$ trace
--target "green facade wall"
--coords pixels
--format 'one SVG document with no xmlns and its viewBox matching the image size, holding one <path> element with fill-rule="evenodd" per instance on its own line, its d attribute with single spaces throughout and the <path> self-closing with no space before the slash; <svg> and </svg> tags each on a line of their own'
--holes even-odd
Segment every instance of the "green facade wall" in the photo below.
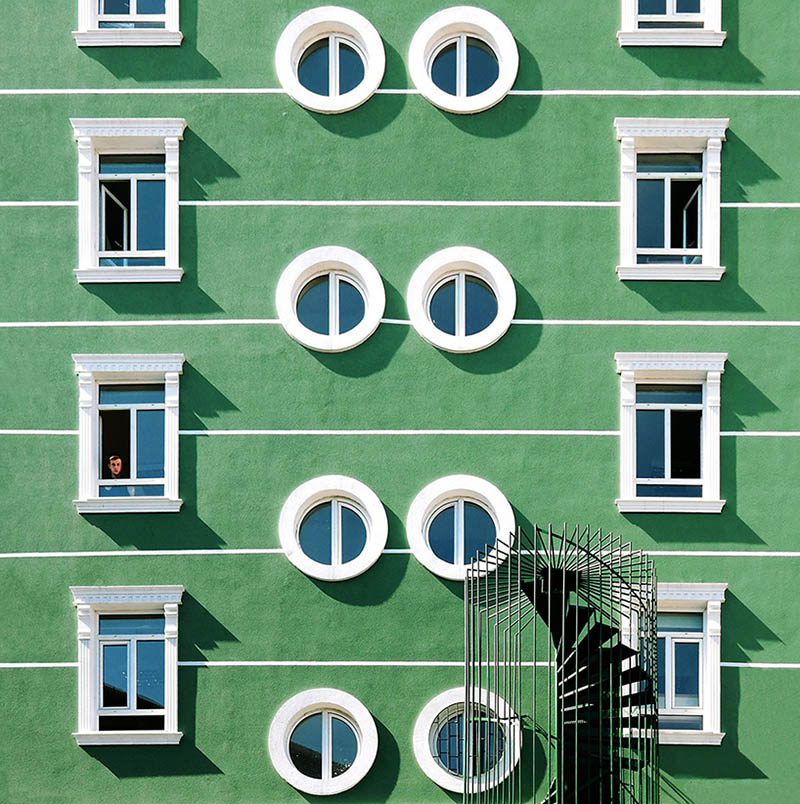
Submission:
<svg viewBox="0 0 800 804">
<path fill-rule="evenodd" d="M 269 723 L 283 701 L 305 688 L 335 686 L 357 696 L 376 718 L 381 748 L 369 776 L 339 801 L 437 802 L 452 799 L 419 771 L 410 744 L 415 719 L 430 697 L 464 680 L 459 667 L 299 666 L 290 662 L 459 662 L 463 657 L 463 589 L 430 574 L 409 553 L 388 553 L 361 577 L 337 584 L 307 579 L 280 554 L 240 555 L 231 550 L 278 548 L 277 516 L 291 490 L 323 473 L 351 475 L 375 490 L 389 514 L 389 550 L 407 549 L 404 519 L 414 495 L 429 481 L 453 473 L 475 474 L 499 486 L 515 509 L 518 524 L 581 522 L 620 532 L 638 548 L 654 551 L 660 581 L 727 582 L 721 650 L 722 669 L 722 746 L 662 747 L 663 800 L 697 804 L 798 800 L 796 702 L 800 696 L 800 626 L 794 613 L 798 568 L 796 504 L 800 475 L 800 387 L 795 366 L 800 349 L 800 296 L 796 293 L 800 217 L 800 176 L 800 68 L 794 56 L 800 31 L 796 0 L 723 0 L 723 48 L 619 48 L 619 2 L 480 0 L 512 29 L 521 51 L 517 90 L 584 90 L 575 94 L 513 95 L 490 111 L 464 118 L 442 113 L 417 94 L 378 94 L 354 112 L 327 117 L 307 112 L 280 92 L 202 93 L 193 90 L 276 89 L 273 49 L 285 24 L 312 4 L 295 0 L 180 0 L 184 44 L 178 48 L 77 48 L 72 38 L 78 4 L 65 0 L 38 17 L 29 3 L 5 4 L 2 13 L 8 40 L 0 55 L 0 241 L 0 366 L 0 801 L 287 802 L 304 799 L 274 772 L 265 746 Z M 270 200 L 618 201 L 619 151 L 612 120 L 619 116 L 731 118 L 722 154 L 722 202 L 722 246 L 726 276 L 719 282 L 619 282 L 618 208 L 614 207 L 181 206 L 180 219 L 181 284 L 172 285 L 78 285 L 76 206 L 20 206 L 19 202 L 76 201 L 77 155 L 69 117 L 185 117 L 188 127 L 179 152 L 182 202 Z M 181 584 L 180 661 L 286 661 L 273 667 L 180 667 L 179 676 L 180 747 L 83 748 L 76 746 L 76 667 L 22 666 L 76 661 L 76 622 L 68 586 L 83 585 Z M 618 514 L 619 390 L 615 351 L 721 351 L 730 355 L 722 380 L 722 514 Z M 77 492 L 77 385 L 71 354 L 184 352 L 180 407 L 180 514 L 79 515 L 72 504 Z M 404 291 L 422 259 L 452 244 L 484 248 L 507 266 L 517 285 L 517 323 L 493 348 L 471 355 L 440 353 L 408 326 Z M 385 285 L 387 322 L 361 347 L 335 356 L 305 350 L 276 324 L 275 287 L 283 268 L 305 249 L 328 244 L 348 246 L 374 262 Z M 382 89 L 409 89 L 406 52 L 416 27 L 444 4 L 431 0 L 347 0 L 381 31 L 388 59 Z M 606 435 L 313 435 L 307 431 L 326 430 L 595 430 Z M 305 431 L 270 435 L 206 435 L 218 430 Z M 541 747 L 528 729 L 522 767 Z M 163 550 L 197 550 L 196 555 L 147 555 Z M 708 90 L 710 95 L 674 95 L 676 90 Z"/>
</svg>

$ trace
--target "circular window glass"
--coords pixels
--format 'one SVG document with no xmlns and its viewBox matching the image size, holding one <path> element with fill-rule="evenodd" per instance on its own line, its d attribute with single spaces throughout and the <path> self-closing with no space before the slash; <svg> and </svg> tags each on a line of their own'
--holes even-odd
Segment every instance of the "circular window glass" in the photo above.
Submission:
<svg viewBox="0 0 800 804">
<path fill-rule="evenodd" d="M 427 537 L 430 548 L 434 555 L 441 560 L 454 565 L 468 565 L 480 555 L 484 555 L 496 544 L 496 524 L 486 509 L 471 501 L 457 500 L 435 513 L 428 527 Z"/>
<path fill-rule="evenodd" d="M 463 704 L 449 707 L 438 715 L 432 726 L 432 754 L 441 767 L 454 776 L 463 777 L 467 747 L 467 736 L 464 723 L 465 708 Z M 475 715 L 469 725 L 471 730 L 470 741 L 470 755 L 466 763 L 469 775 L 473 777 L 479 777 L 493 770 L 502 760 L 505 748 L 505 732 L 497 717 L 483 707 L 475 706 Z"/>
<path fill-rule="evenodd" d="M 316 277 L 306 284 L 301 291 L 297 300 L 296 313 L 301 324 L 313 332 L 323 335 L 339 335 L 351 331 L 363 320 L 365 312 L 365 301 L 360 289 L 350 280 L 337 272 Z"/>
<path fill-rule="evenodd" d="M 335 98 L 352 91 L 360 85 L 365 75 L 364 59 L 355 45 L 339 36 L 330 35 L 312 44 L 305 51 L 300 60 L 297 71 L 298 80 L 304 88 L 317 95 Z"/>
<path fill-rule="evenodd" d="M 457 97 L 472 97 L 490 89 L 499 77 L 499 66 L 496 54 L 488 45 L 479 39 L 463 34 L 453 40 L 445 43 L 433 57 L 430 73 L 432 82 L 445 93 Z"/>
<path fill-rule="evenodd" d="M 299 542 L 301 550 L 310 559 L 324 565 L 342 565 L 354 560 L 363 552 L 367 539 L 367 530 L 363 518 L 352 506 L 340 500 L 333 500 L 314 507 L 304 518 L 299 529 Z"/>
<path fill-rule="evenodd" d="M 429 313 L 432 323 L 441 331 L 449 335 L 461 337 L 477 334 L 488 328 L 497 317 L 498 307 L 497 300 L 490 286 L 478 277 L 468 274 L 460 273 L 454 277 L 447 279 L 434 289 L 429 303 Z"/>
<path fill-rule="evenodd" d="M 289 739 L 289 755 L 294 766 L 302 774 L 310 778 L 325 780 L 340 776 L 353 766 L 358 756 L 358 740 L 353 726 L 341 716 L 328 711 L 322 711 L 304 718 L 294 729 Z"/>
</svg>

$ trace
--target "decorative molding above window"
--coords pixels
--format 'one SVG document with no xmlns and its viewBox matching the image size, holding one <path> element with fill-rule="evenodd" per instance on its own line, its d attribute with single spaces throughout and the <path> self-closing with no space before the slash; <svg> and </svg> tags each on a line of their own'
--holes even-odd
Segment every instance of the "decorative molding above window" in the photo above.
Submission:
<svg viewBox="0 0 800 804">
<path fill-rule="evenodd" d="M 616 502 L 619 512 L 721 513 L 726 501 L 720 498 L 720 425 L 721 379 L 727 357 L 727 353 L 615 353 L 616 367 L 621 377 L 620 450 L 620 497 Z"/>
<path fill-rule="evenodd" d="M 179 20 L 180 0 L 78 0 L 78 30 L 72 32 L 76 44 L 81 47 L 136 46 L 179 46 L 183 39 Z"/>
<path fill-rule="evenodd" d="M 697 281 L 719 280 L 725 272 L 720 255 L 721 227 L 721 152 L 729 119 L 657 118 L 617 118 L 614 122 L 617 138 L 621 143 L 620 236 L 620 262 L 616 270 L 621 280 L 664 280 Z"/>
<path fill-rule="evenodd" d="M 622 25 L 616 36 L 620 46 L 692 46 L 719 47 L 724 43 L 727 34 L 722 28 L 722 0 L 621 0 Z"/>
<path fill-rule="evenodd" d="M 70 120 L 78 147 L 79 265 L 74 274 L 80 283 L 180 282 L 183 272 L 179 264 L 179 144 L 186 126 L 185 120 L 176 118 L 81 118 Z"/>
</svg>

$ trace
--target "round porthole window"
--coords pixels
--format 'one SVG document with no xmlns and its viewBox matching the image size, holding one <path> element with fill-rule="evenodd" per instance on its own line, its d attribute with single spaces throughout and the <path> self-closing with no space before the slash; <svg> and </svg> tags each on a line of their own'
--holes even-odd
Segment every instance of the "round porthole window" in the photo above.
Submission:
<svg viewBox="0 0 800 804">
<path fill-rule="evenodd" d="M 369 771 L 377 755 L 378 737 L 374 721 L 368 710 L 354 696 L 337 689 L 321 688 L 304 691 L 287 700 L 276 714 L 269 731 L 268 746 L 273 765 L 281 777 L 298 790 L 314 795 L 334 795 L 350 789 L 360 782 Z"/>
<path fill-rule="evenodd" d="M 407 537 L 414 556 L 431 572 L 447 579 L 459 581 L 465 578 L 468 567 L 478 558 L 488 557 L 494 562 L 501 562 L 507 555 L 514 537 L 515 522 L 513 510 L 504 495 L 492 484 L 480 478 L 467 475 L 455 475 L 438 479 L 421 490 L 412 502 L 407 518 Z"/>
<path fill-rule="evenodd" d="M 381 277 L 370 262 L 353 250 L 335 246 L 324 246 L 306 251 L 289 264 L 279 279 L 276 292 L 276 305 L 280 320 L 286 332 L 294 339 L 305 346 L 316 351 L 337 352 L 354 348 L 371 336 L 380 323 L 385 307 L 385 293 Z"/>
<path fill-rule="evenodd" d="M 425 21 L 413 37 L 409 52 L 409 70 L 413 81 L 420 93 L 436 106 L 450 112 L 463 114 L 483 111 L 499 103 L 511 89 L 516 79 L 519 61 L 518 50 L 512 33 L 501 20 L 489 12 L 475 7 L 460 6 L 438 12 Z"/>
<path fill-rule="evenodd" d="M 431 344 L 446 351 L 461 353 L 473 352 L 489 347 L 502 337 L 511 325 L 516 309 L 516 294 L 514 282 L 507 270 L 496 258 L 484 251 L 469 247 L 453 247 L 437 252 L 422 263 L 412 276 L 407 293 L 407 304 L 411 322 L 418 334 Z"/>
<path fill-rule="evenodd" d="M 279 533 L 282 548 L 290 562 L 308 576 L 322 580 L 335 581 L 350 579 L 366 571 L 380 558 L 388 535 L 388 522 L 384 507 L 375 493 L 361 482 L 348 477 L 331 475 L 313 479 L 299 486 L 287 499 L 280 514 Z"/>
<path fill-rule="evenodd" d="M 338 113 L 348 111 L 362 104 L 371 97 L 382 81 L 385 67 L 385 54 L 381 37 L 368 20 L 354 11 L 336 6 L 325 6 L 302 13 L 289 24 L 280 37 L 276 51 L 276 69 L 280 83 L 289 96 L 302 106 L 312 111 L 324 113 Z"/>
<path fill-rule="evenodd" d="M 521 732 L 518 717 L 503 699 L 482 689 L 474 691 L 476 700 L 471 703 L 472 717 L 467 717 L 463 686 L 448 690 L 432 699 L 421 712 L 415 724 L 413 740 L 415 756 L 420 767 L 426 775 L 443 788 L 455 792 L 461 792 L 464 787 L 464 774 L 468 774 L 467 785 L 470 792 L 482 792 L 496 786 L 509 776 L 519 760 L 521 748 Z"/>
</svg>

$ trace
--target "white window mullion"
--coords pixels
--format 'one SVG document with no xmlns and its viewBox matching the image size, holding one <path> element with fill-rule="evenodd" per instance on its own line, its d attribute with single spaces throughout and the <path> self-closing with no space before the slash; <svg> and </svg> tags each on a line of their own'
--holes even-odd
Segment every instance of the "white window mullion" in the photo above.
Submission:
<svg viewBox="0 0 800 804">
<path fill-rule="evenodd" d="M 128 234 L 128 249 L 132 252 L 138 252 L 138 177 L 133 177 L 130 181 L 130 195 L 131 199 L 130 208 L 130 230 Z"/>
<path fill-rule="evenodd" d="M 466 333 L 466 281 L 464 273 L 458 273 L 455 279 L 455 332 L 457 337 L 464 337 Z"/>
<path fill-rule="evenodd" d="M 671 468 L 671 407 L 665 405 L 664 412 L 664 477 L 666 479 L 672 479 Z"/>
<path fill-rule="evenodd" d="M 464 550 L 464 500 L 458 500 L 455 505 L 454 516 L 454 565 L 465 565 Z"/>
<path fill-rule="evenodd" d="M 328 781 L 332 779 L 332 730 L 332 714 L 325 710 L 322 714 L 322 779 Z"/>
<path fill-rule="evenodd" d="M 138 641 L 138 637 L 131 637 L 129 644 L 129 669 L 128 688 L 129 692 L 128 709 L 134 712 L 137 708 L 137 671 L 138 653 L 137 649 Z"/>
<path fill-rule="evenodd" d="M 340 566 L 342 562 L 342 506 L 341 502 L 337 500 L 333 500 L 331 506 L 331 538 L 332 542 L 331 547 L 331 558 L 332 566 Z"/>
<path fill-rule="evenodd" d="M 128 408 L 130 412 L 129 416 L 130 420 L 130 435 L 129 458 L 130 465 L 129 468 L 129 480 L 138 479 L 138 473 L 136 468 L 138 464 L 137 447 L 137 430 L 138 424 L 137 415 L 137 409 L 132 406 Z"/>
<path fill-rule="evenodd" d="M 671 249 L 671 177 L 665 177 L 664 182 L 664 249 Z"/>
<path fill-rule="evenodd" d="M 339 56 L 340 40 L 334 35 L 329 36 L 329 58 L 328 62 L 329 70 L 329 89 L 330 97 L 334 98 L 339 96 Z"/>
<path fill-rule="evenodd" d="M 329 332 L 331 336 L 340 334 L 339 296 L 339 275 L 332 272 L 329 276 Z"/>
<path fill-rule="evenodd" d="M 667 711 L 671 711 L 674 707 L 673 682 L 673 670 L 674 654 L 671 636 L 667 635 L 665 639 L 665 704 Z"/>
<path fill-rule="evenodd" d="M 467 38 L 466 34 L 461 34 L 458 39 L 456 49 L 456 68 L 457 72 L 456 89 L 456 93 L 457 97 L 467 97 Z"/>
</svg>

